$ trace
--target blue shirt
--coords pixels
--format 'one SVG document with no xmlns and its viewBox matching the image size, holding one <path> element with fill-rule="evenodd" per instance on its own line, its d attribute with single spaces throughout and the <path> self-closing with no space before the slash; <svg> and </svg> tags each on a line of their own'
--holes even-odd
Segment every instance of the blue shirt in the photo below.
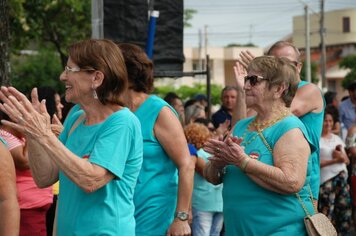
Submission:
<svg viewBox="0 0 356 236">
<path fill-rule="evenodd" d="M 204 178 L 199 174 L 195 171 L 194 178 L 194 189 L 192 199 L 192 207 L 200 211 L 211 212 L 222 212 L 223 208 L 222 190 L 223 184 L 215 185 L 210 183 Z M 210 155 L 202 149 L 199 149 L 197 153 L 198 157 L 203 159 L 206 163 Z"/>
<path fill-rule="evenodd" d="M 274 192 L 262 187 L 255 182 L 237 167 L 233 165 L 228 165 L 223 180 L 223 198 L 224 204 L 223 209 L 226 235 L 234 236 L 237 235 L 278 235 L 282 236 L 289 235 L 306 235 L 305 227 L 303 221 L 306 214 L 303 209 L 301 204 L 295 194 L 281 194 Z M 253 157 L 267 165 L 273 165 L 273 155 L 255 131 L 250 132 L 246 129 L 255 117 L 251 117 L 242 120 L 237 123 L 233 131 L 233 136 L 243 137 L 246 131 L 245 141 L 250 141 L 245 147 L 245 153 Z M 292 115 L 263 130 L 263 134 L 269 145 L 272 149 L 281 137 L 287 132 L 293 129 L 300 129 L 309 143 L 313 153 L 316 148 L 310 143 L 307 132 L 302 122 L 296 116 Z M 306 180 L 304 186 L 299 193 L 303 201 L 309 212 L 313 214 L 313 207 L 308 190 L 308 182 L 309 182 L 312 164 L 311 158 L 309 158 Z"/>
<path fill-rule="evenodd" d="M 79 111 L 69 116 L 64 130 L 60 136 L 62 143 L 77 156 L 90 162 L 106 169 L 116 177 L 99 189 L 94 192 L 90 193 L 85 192 L 73 182 L 62 172 L 60 172 L 60 180 L 61 188 L 59 196 L 58 215 L 58 235 L 135 235 L 135 228 L 133 194 L 134 189 L 141 166 L 142 162 L 142 136 L 139 121 L 127 108 L 123 109 L 112 114 L 103 122 L 95 125 L 85 125 L 85 120 L 81 121 L 76 129 L 75 129 L 68 138 L 68 133 L 71 127 L 84 111 Z"/>
<path fill-rule="evenodd" d="M 156 96 L 152 95 L 145 100 L 135 112 L 141 123 L 144 146 L 143 162 L 142 167 L 135 190 L 134 199 L 135 204 L 136 234 L 145 236 L 152 235 L 165 235 L 170 225 L 173 220 L 177 202 L 178 184 L 178 171 L 176 166 L 170 158 L 154 135 L 153 129 L 159 114 L 163 107 L 167 106 L 175 113 L 174 109 L 169 106 L 164 100 Z M 176 137 L 170 137 L 173 139 Z"/>
<path fill-rule="evenodd" d="M 356 124 L 356 114 L 355 110 L 356 108 L 354 104 L 352 102 L 350 98 L 348 98 L 342 102 L 341 103 L 339 107 L 339 113 L 340 121 L 345 125 L 346 129 L 348 129 L 354 125 Z"/>
<path fill-rule="evenodd" d="M 309 136 L 312 145 L 316 147 L 316 152 L 312 153 L 312 170 L 310 182 L 310 186 L 313 194 L 313 198 L 317 200 L 319 196 L 320 182 L 320 152 L 319 143 L 321 136 L 324 118 L 324 108 L 321 112 L 317 113 L 309 112 L 299 118 L 304 124 Z M 301 81 L 298 85 L 298 89 L 305 85 L 310 83 L 305 81 Z M 323 97 L 324 105 L 325 108 L 325 101 Z"/>
</svg>

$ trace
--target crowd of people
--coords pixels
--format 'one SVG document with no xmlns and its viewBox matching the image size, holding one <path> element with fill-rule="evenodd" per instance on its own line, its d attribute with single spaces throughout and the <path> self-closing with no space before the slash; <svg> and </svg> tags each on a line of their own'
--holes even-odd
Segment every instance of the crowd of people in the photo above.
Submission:
<svg viewBox="0 0 356 236">
<path fill-rule="evenodd" d="M 34 88 L 29 98 L 13 87 L 1 87 L 0 164 L 0 235 L 192 235 L 196 236 L 215 235 L 305 235 L 306 231 L 303 220 L 307 214 L 323 213 L 329 218 L 340 235 L 349 235 L 355 213 L 356 193 L 356 79 L 348 88 L 349 95 L 339 106 L 336 94 L 331 91 L 323 94 L 317 85 L 300 80 L 302 64 L 298 49 L 288 42 L 279 41 L 270 48 L 266 56 L 256 57 L 248 51 L 242 51 L 234 68 L 236 84 L 227 86 L 221 92 L 221 107 L 210 118 L 205 94 L 198 94 L 185 102 L 172 91 L 163 98 L 153 95 L 153 64 L 141 48 L 133 44 L 90 39 L 72 44 L 68 49 L 68 62 L 59 78 L 65 85 L 64 101 L 53 88 L 46 87 Z"/>
</svg>

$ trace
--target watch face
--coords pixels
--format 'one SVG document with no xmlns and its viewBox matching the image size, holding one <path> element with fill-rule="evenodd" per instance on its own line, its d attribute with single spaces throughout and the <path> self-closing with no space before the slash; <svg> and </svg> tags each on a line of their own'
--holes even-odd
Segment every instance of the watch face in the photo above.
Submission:
<svg viewBox="0 0 356 236">
<path fill-rule="evenodd" d="M 189 214 L 185 212 L 177 212 L 176 215 L 177 218 L 183 221 L 188 220 Z"/>
</svg>

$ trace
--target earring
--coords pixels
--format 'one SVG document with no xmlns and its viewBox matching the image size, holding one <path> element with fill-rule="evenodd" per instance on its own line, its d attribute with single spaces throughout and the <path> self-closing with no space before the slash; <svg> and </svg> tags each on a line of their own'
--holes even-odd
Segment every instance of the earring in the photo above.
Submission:
<svg viewBox="0 0 356 236">
<path fill-rule="evenodd" d="M 94 99 L 98 99 L 98 94 L 97 96 L 96 90 L 94 86 L 95 85 L 92 85 L 93 93 L 93 95 Z"/>
</svg>

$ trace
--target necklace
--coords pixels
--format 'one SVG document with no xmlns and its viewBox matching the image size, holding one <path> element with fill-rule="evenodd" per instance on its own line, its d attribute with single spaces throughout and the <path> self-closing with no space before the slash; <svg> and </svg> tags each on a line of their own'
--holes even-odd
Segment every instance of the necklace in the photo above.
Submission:
<svg viewBox="0 0 356 236">
<path fill-rule="evenodd" d="M 240 145 L 245 147 L 252 143 L 259 135 L 259 132 L 261 132 L 267 128 L 272 126 L 287 116 L 290 115 L 290 112 L 287 108 L 282 114 L 274 119 L 268 120 L 264 122 L 260 123 L 256 122 L 256 116 L 253 121 L 248 125 L 243 134 L 242 139 L 243 140 Z M 250 130 L 253 125 L 257 131 L 255 135 L 250 138 L 251 139 L 246 140 L 248 131 Z"/>
</svg>

